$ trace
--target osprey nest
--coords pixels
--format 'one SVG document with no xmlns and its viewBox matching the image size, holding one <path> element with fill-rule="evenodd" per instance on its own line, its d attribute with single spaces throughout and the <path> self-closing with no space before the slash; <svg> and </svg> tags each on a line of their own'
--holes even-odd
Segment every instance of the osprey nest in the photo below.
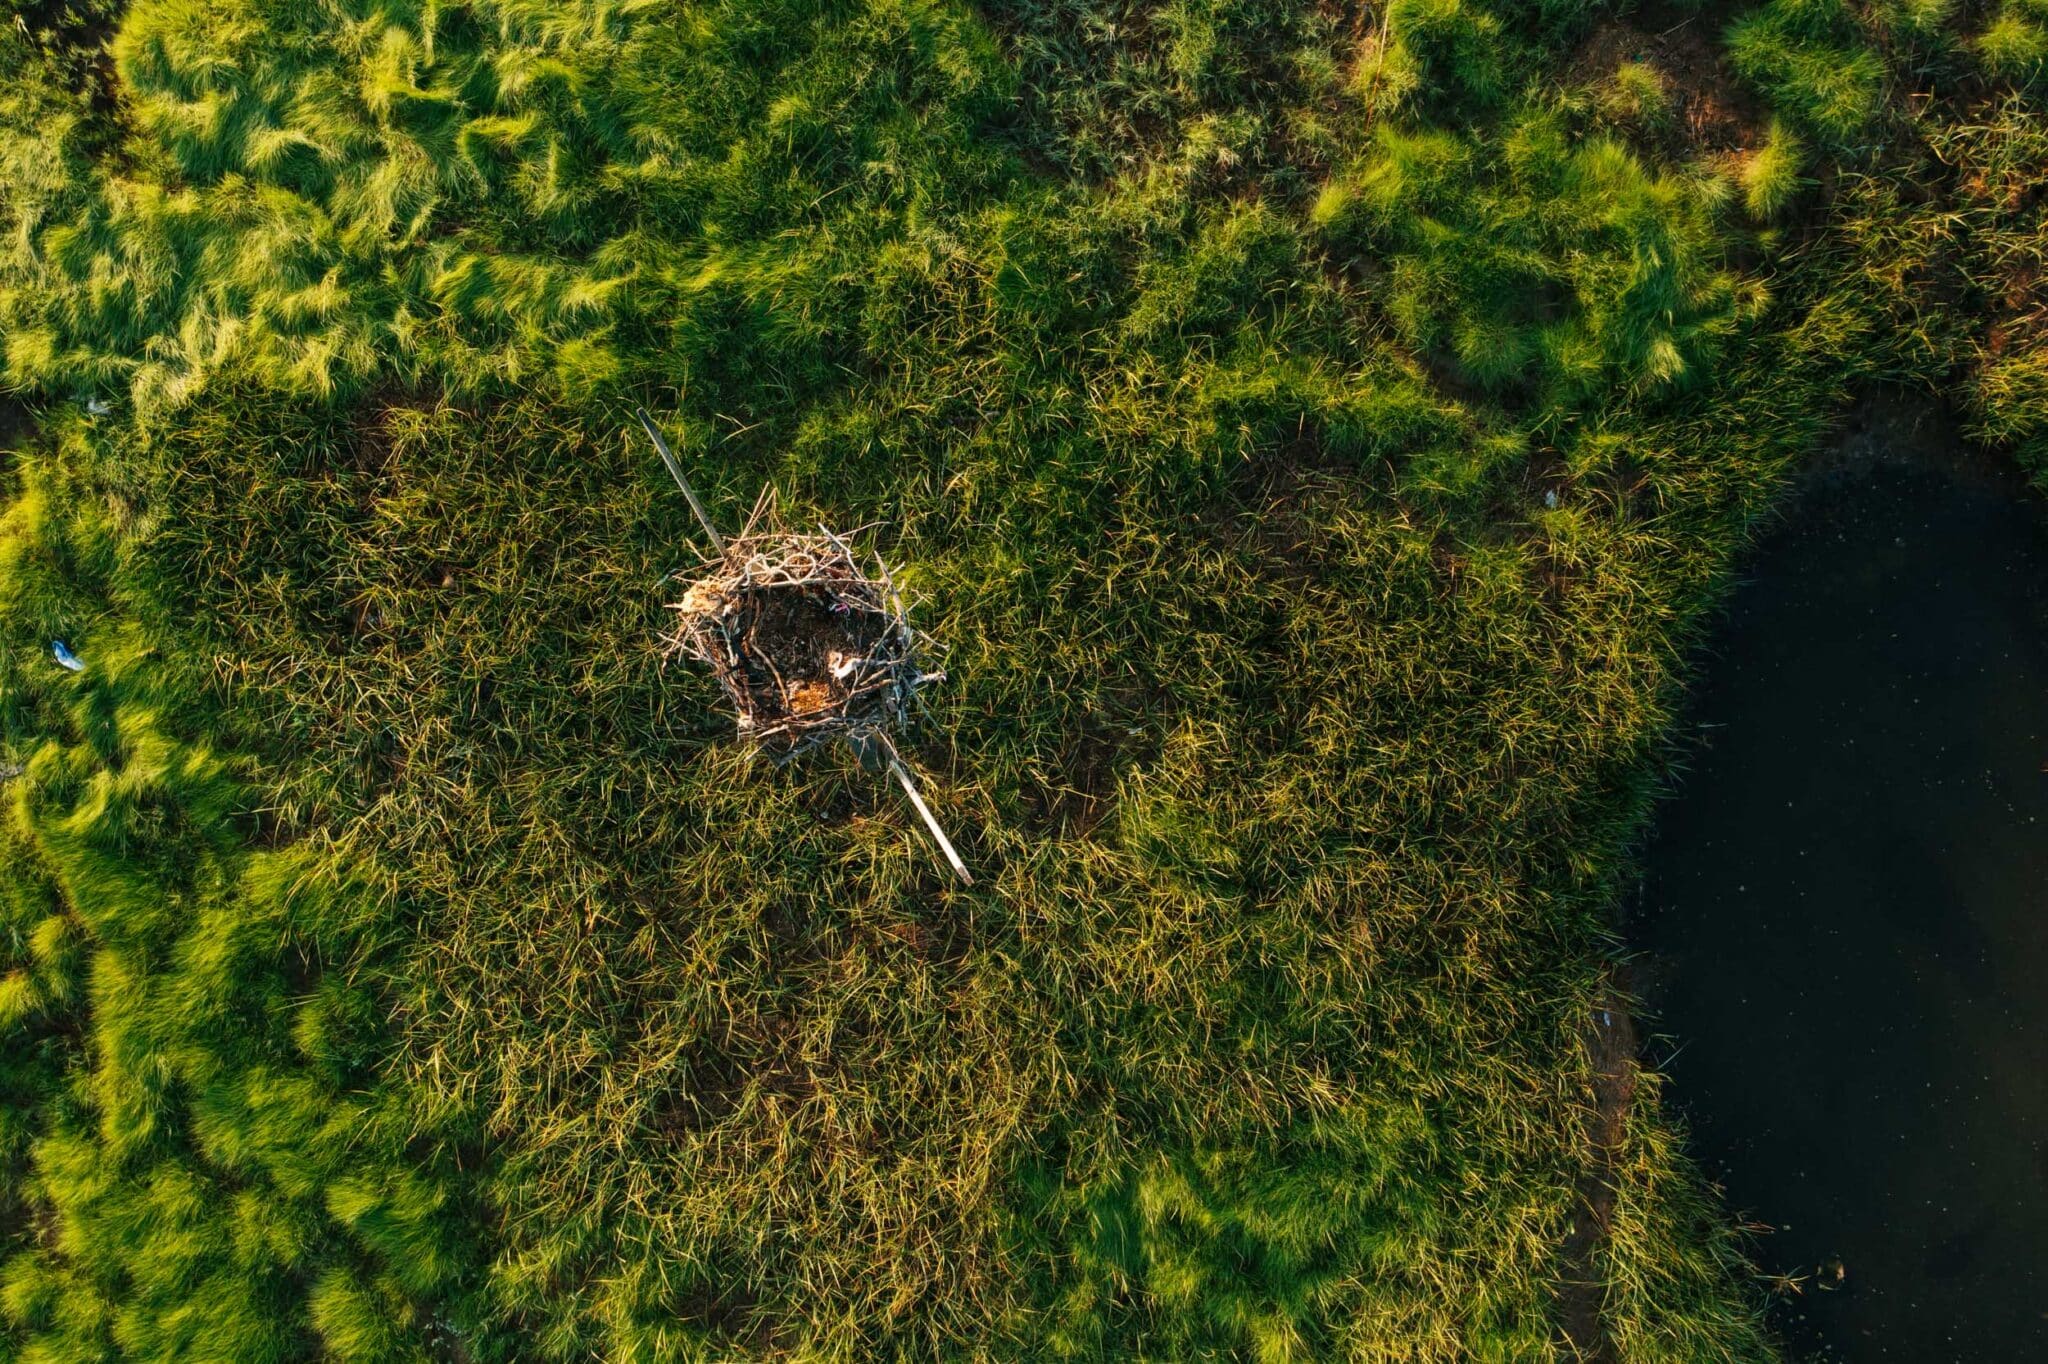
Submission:
<svg viewBox="0 0 2048 1364">
<path fill-rule="evenodd" d="M 772 499 L 764 496 L 738 537 L 722 542 L 722 556 L 706 562 L 681 601 L 671 607 L 678 619 L 667 651 L 708 665 L 736 714 L 739 732 L 778 764 L 839 737 L 861 748 L 874 739 L 893 757 L 892 732 L 907 723 L 919 689 L 945 676 L 918 668 L 919 643 L 885 564 L 874 556 L 865 567 L 844 538 L 821 528 L 814 534 L 795 533 L 783 526 Z"/>
</svg>

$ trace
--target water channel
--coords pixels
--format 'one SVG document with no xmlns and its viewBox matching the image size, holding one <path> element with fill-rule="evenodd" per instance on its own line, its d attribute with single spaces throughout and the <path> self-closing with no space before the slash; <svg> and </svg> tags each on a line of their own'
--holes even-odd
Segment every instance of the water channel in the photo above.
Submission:
<svg viewBox="0 0 2048 1364">
<path fill-rule="evenodd" d="M 1893 404 L 1874 407 L 1802 485 L 1783 520 L 1760 543 L 1700 668 L 1689 717 L 1698 742 L 1646 848 L 1644 882 L 1626 928 L 1668 1092 L 1693 1130 L 1692 1148 L 1736 1211 L 1774 1228 L 1756 1246 L 1764 1270 L 1804 1279 L 1777 1319 L 1797 1358 L 1923 1362 L 2048 1360 L 2048 508 L 1996 461 L 1970 451 L 1938 412 Z"/>
</svg>

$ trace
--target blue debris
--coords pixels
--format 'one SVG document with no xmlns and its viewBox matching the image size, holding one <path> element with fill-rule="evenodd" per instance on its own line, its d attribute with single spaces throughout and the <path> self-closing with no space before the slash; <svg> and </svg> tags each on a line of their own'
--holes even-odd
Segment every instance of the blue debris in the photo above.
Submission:
<svg viewBox="0 0 2048 1364">
<path fill-rule="evenodd" d="M 72 652 L 62 640 L 52 641 L 52 653 L 57 662 L 66 669 L 75 672 L 82 672 L 85 665 Z"/>
</svg>

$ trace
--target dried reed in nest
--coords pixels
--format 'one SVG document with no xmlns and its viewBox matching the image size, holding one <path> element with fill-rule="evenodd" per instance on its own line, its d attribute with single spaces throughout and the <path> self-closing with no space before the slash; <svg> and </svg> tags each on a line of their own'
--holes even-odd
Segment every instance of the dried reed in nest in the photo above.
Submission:
<svg viewBox="0 0 2048 1364">
<path fill-rule="evenodd" d="M 722 542 L 722 554 L 705 562 L 682 600 L 671 607 L 679 619 L 667 651 L 708 665 L 734 709 L 740 733 L 778 764 L 838 737 L 860 744 L 877 739 L 893 753 L 891 733 L 908 723 L 920 687 L 943 679 L 944 673 L 923 671 L 916 660 L 921 639 L 911 626 L 886 564 L 874 555 L 864 565 L 844 538 L 824 528 L 812 533 L 793 532 L 782 525 L 773 497 L 765 493 L 740 536 Z"/>
<path fill-rule="evenodd" d="M 960 881 L 971 886 L 973 878 L 895 749 L 891 732 L 908 722 L 920 687 L 945 678 L 942 672 L 924 672 L 915 660 L 920 638 L 912 629 L 887 567 L 877 555 L 865 570 L 844 538 L 824 529 L 810 535 L 789 531 L 780 521 L 772 491 L 765 490 L 738 539 L 723 539 L 651 417 L 641 408 L 635 414 L 716 549 L 681 602 L 673 606 L 679 621 L 668 651 L 709 664 L 735 710 L 741 733 L 779 764 L 834 738 L 846 739 L 870 769 L 886 767 L 906 794 Z"/>
</svg>

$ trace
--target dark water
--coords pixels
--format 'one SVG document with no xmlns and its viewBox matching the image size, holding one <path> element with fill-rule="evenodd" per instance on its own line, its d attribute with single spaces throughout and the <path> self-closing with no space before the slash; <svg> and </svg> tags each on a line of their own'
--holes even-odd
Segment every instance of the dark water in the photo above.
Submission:
<svg viewBox="0 0 2048 1364">
<path fill-rule="evenodd" d="M 1704 739 L 1678 792 L 1660 812 L 1630 939 L 1645 955 L 1641 980 L 1675 1098 L 1694 1129 L 1693 1148 L 1737 1210 L 1778 1228 L 1757 1247 L 1767 1271 L 1842 1278 L 1834 1292 L 1812 1282 L 1778 1320 L 1798 1353 L 1848 1361 L 2048 1361 L 2048 509 L 1967 455 L 1938 422 L 1889 429 L 1882 423 L 1852 440 L 1755 556 L 1700 675 L 1694 714 Z"/>
</svg>

